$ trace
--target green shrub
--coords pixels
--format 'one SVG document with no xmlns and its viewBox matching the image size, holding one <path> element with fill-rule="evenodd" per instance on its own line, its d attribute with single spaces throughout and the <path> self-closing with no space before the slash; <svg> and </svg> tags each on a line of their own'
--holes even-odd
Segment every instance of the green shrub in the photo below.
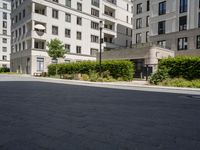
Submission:
<svg viewBox="0 0 200 150">
<path fill-rule="evenodd" d="M 150 83 L 157 85 L 158 84 L 164 80 L 168 78 L 169 78 L 168 69 L 166 68 L 161 68 L 163 69 L 158 69 L 157 72 L 156 72 L 150 76 Z"/>
<path fill-rule="evenodd" d="M 168 69 L 168 73 L 171 78 L 182 77 L 189 80 L 194 79 L 199 79 L 200 77 L 200 57 L 193 57 L 183 56 L 181 57 L 169 58 L 161 60 L 159 63 L 159 69 L 167 68 Z"/>
<path fill-rule="evenodd" d="M 56 68 L 57 66 L 57 71 L 59 75 L 68 74 L 77 74 L 77 73 L 90 75 L 91 71 L 96 72 L 97 75 L 100 70 L 100 67 L 98 62 L 86 61 L 82 62 L 75 63 L 59 64 L 52 64 L 48 66 L 48 74 L 51 75 L 55 75 L 56 73 Z M 118 78 L 122 78 L 124 80 L 128 81 L 133 79 L 134 71 L 134 67 L 132 62 L 128 61 L 103 61 L 101 67 L 102 74 L 104 77 L 107 76 L 111 76 L 116 79 Z M 93 76 L 92 78 L 94 78 Z"/>
<path fill-rule="evenodd" d="M 6 67 L 2 67 L 1 69 L 0 67 L 0 73 L 3 73 L 10 72 L 10 69 Z"/>
<path fill-rule="evenodd" d="M 90 81 L 95 82 L 98 80 L 99 76 L 99 74 L 94 70 L 90 70 L 89 73 L 89 77 Z"/>
</svg>

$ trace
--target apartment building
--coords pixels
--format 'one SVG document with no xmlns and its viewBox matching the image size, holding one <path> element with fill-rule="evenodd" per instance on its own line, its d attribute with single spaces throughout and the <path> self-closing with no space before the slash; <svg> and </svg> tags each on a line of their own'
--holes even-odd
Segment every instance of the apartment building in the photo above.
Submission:
<svg viewBox="0 0 200 150">
<path fill-rule="evenodd" d="M 200 55 L 200 0 L 150 0 L 152 1 L 146 0 L 135 0 L 133 3 L 135 9 L 134 14 L 134 22 L 135 26 L 133 33 L 133 43 L 136 44 L 143 43 L 140 45 L 144 45 L 147 43 L 153 45 L 158 45 L 165 48 L 170 49 L 175 51 L 176 55 Z M 146 23 L 148 19 L 149 18 L 149 25 L 148 29 Z M 139 28 L 136 27 L 139 26 Z"/>
<path fill-rule="evenodd" d="M 10 4 L 11 4 L 10 0 L 0 0 L 0 67 L 10 67 L 10 36 L 11 26 L 10 15 L 11 11 Z"/>
<path fill-rule="evenodd" d="M 133 0 L 133 47 L 136 47 L 142 43 L 149 43 L 150 29 L 150 21 L 151 7 L 150 2 L 152 2 L 152 0 Z"/>
<path fill-rule="evenodd" d="M 150 27 L 151 29 L 151 41 L 156 44 L 156 43 L 165 47 L 176 51 L 176 55 L 200 55 L 200 0 L 170 0 L 164 1 L 160 0 L 158 1 L 152 1 L 151 25 Z"/>
<path fill-rule="evenodd" d="M 89 60 L 96 61 L 96 54 L 99 50 L 100 33 L 99 28 L 99 22 L 103 20 L 103 29 L 102 36 L 104 40 L 103 47 L 104 50 L 108 50 L 121 47 L 130 47 L 132 44 L 132 24 L 131 20 L 132 16 L 132 4 L 130 0 L 56 0 L 12 0 L 12 11 L 11 15 L 12 29 L 12 36 L 11 44 L 12 42 L 11 53 L 11 71 L 21 72 L 22 73 L 33 74 L 36 72 L 47 72 L 47 67 L 52 61 L 46 51 L 48 50 L 47 43 L 52 39 L 57 38 L 61 40 L 65 46 L 67 54 L 65 55 L 64 59 L 60 59 L 59 62 L 67 62 Z"/>
</svg>

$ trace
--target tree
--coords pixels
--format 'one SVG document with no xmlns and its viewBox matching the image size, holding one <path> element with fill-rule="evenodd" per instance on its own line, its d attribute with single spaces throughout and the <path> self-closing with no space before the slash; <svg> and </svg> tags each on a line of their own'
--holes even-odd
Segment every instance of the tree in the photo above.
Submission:
<svg viewBox="0 0 200 150">
<path fill-rule="evenodd" d="M 52 39 L 51 41 L 47 43 L 47 45 L 49 49 L 47 52 L 50 57 L 51 57 L 53 58 L 51 59 L 56 61 L 56 65 L 57 63 L 57 58 L 63 58 L 65 53 L 66 53 L 65 48 L 64 50 L 64 46 L 60 40 L 55 38 L 56 39 Z M 57 64 L 56 66 L 56 76 L 58 71 L 57 70 L 57 66 Z"/>
<path fill-rule="evenodd" d="M 47 45 L 49 49 L 47 52 L 50 57 L 52 57 L 53 60 L 57 60 L 57 58 L 61 58 L 65 56 L 64 55 L 66 52 L 64 48 L 64 46 L 60 40 L 58 39 L 52 39 L 51 41 L 47 43 Z"/>
</svg>

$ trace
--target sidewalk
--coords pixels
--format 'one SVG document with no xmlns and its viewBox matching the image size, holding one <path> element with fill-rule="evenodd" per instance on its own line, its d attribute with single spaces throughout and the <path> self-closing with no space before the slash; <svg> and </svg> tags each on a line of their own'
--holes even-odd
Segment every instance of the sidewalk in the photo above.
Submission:
<svg viewBox="0 0 200 150">
<path fill-rule="evenodd" d="M 47 82 L 52 83 L 65 84 L 83 86 L 97 87 L 106 88 L 118 89 L 131 90 L 143 91 L 156 92 L 174 93 L 185 94 L 200 95 L 200 88 L 188 88 L 172 87 L 162 86 L 150 85 L 147 81 L 141 80 L 143 81 L 134 80 L 136 81 L 126 82 L 93 82 L 85 81 L 73 80 L 59 79 L 44 77 L 35 77 L 28 75 L 12 75 L 0 74 L 0 81 L 14 81 L 21 82 L 25 81 L 32 82 Z"/>
<path fill-rule="evenodd" d="M 44 82 L 52 82 L 56 83 L 69 84 L 85 86 L 99 87 L 106 88 L 120 89 L 129 90 L 148 91 L 153 92 L 157 92 L 174 93 L 185 94 L 200 95 L 200 89 L 198 88 L 187 88 L 173 87 L 161 86 L 151 85 L 146 81 L 139 81 L 123 82 L 94 82 L 75 80 L 57 79 L 53 78 L 35 77 L 32 78 L 40 79 Z"/>
</svg>

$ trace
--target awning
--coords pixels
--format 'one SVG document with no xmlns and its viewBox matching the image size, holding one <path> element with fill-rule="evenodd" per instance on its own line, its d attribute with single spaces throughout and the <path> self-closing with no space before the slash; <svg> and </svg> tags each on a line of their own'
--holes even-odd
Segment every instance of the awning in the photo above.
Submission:
<svg viewBox="0 0 200 150">
<path fill-rule="evenodd" d="M 36 24 L 34 28 L 40 30 L 45 30 L 46 29 L 44 25 L 40 24 Z"/>
</svg>

